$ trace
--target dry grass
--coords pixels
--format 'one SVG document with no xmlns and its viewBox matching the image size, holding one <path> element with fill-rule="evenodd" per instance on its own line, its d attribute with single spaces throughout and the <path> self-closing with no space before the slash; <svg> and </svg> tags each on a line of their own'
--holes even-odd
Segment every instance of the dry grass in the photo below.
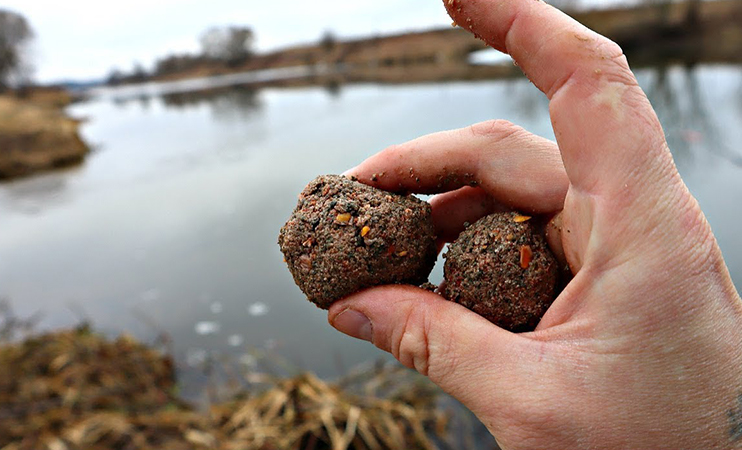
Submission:
<svg viewBox="0 0 742 450">
<path fill-rule="evenodd" d="M 67 116 L 63 108 L 70 103 L 71 99 L 63 90 L 36 90 L 25 96 L 18 96 L 13 93 L 0 94 L 0 179 L 7 179 L 30 174 L 39 171 L 71 165 L 81 162 L 89 149 L 80 138 L 78 130 L 80 122 Z"/>
<path fill-rule="evenodd" d="M 434 449 L 447 442 L 448 421 L 437 400 L 437 390 L 424 378 L 398 366 L 382 366 L 350 375 L 338 382 L 329 383 L 307 373 L 287 379 L 253 372 L 245 375 L 250 387 L 228 401 L 212 406 L 207 413 L 198 413 L 175 395 L 175 376 L 170 358 L 125 336 L 110 341 L 85 327 L 19 339 L 12 331 L 28 324 L 2 318 L 4 312 L 0 307 L 0 387 L 0 450 L 144 449 L 179 449 L 262 450 L 283 449 L 330 450 Z"/>
<path fill-rule="evenodd" d="M 406 373 L 397 368 L 379 371 L 365 379 L 363 384 L 370 390 L 362 394 L 352 394 L 338 384 L 327 383 L 308 373 L 289 379 L 267 379 L 270 388 L 253 398 L 212 408 L 212 415 L 218 424 L 223 437 L 222 448 L 232 450 L 245 448 L 310 449 L 331 449 L 335 450 L 356 449 L 436 449 L 428 436 L 431 432 L 444 436 L 446 432 L 446 416 L 436 407 L 435 396 L 429 389 L 414 389 L 414 382 L 404 394 L 383 396 L 371 386 L 378 386 L 393 380 L 398 383 L 402 380 L 411 381 Z"/>
</svg>

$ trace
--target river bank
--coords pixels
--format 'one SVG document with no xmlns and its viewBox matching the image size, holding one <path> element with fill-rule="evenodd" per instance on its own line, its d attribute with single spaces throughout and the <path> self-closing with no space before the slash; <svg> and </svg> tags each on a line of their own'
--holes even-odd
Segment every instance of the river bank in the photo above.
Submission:
<svg viewBox="0 0 742 450">
<path fill-rule="evenodd" d="M 23 93 L 8 92 L 0 94 L 0 181 L 28 175 L 41 171 L 74 165 L 82 162 L 89 149 L 80 137 L 79 128 L 81 122 L 68 116 L 64 110 L 73 100 L 71 95 L 62 89 L 44 88 L 35 88 Z"/>
<path fill-rule="evenodd" d="M 106 449 L 110 448 L 263 450 L 284 449 L 425 449 L 448 448 L 449 431 L 447 414 L 436 401 L 438 394 L 430 382 L 404 368 L 383 366 L 352 374 L 337 382 L 324 382 L 309 372 L 287 377 L 250 372 L 234 373 L 242 386 L 202 411 L 178 398 L 174 362 L 167 354 L 142 344 L 126 335 L 110 340 L 85 327 L 28 337 L 20 342 L 1 341 L 8 333 L 0 327 L 0 450 Z"/>
</svg>

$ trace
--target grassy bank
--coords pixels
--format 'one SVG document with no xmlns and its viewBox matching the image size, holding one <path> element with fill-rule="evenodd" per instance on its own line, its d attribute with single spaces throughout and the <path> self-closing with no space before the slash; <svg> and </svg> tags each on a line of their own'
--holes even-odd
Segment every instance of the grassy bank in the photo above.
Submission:
<svg viewBox="0 0 742 450">
<path fill-rule="evenodd" d="M 284 378 L 251 372 L 240 375 L 244 389 L 203 411 L 198 411 L 178 398 L 173 361 L 166 355 L 124 336 L 110 341 L 84 326 L 76 329 L 34 336 L 0 345 L 0 450 L 143 449 L 222 449 L 226 450 L 331 449 L 414 449 L 459 448 L 450 442 L 447 417 L 437 401 L 437 392 L 427 380 L 401 367 L 382 367 L 353 375 L 334 383 L 325 382 L 308 373 Z"/>
<path fill-rule="evenodd" d="M 51 89 L 35 89 L 21 95 L 11 92 L 0 94 L 0 180 L 19 177 L 42 171 L 81 163 L 89 149 L 79 136 L 79 121 L 67 116 L 64 109 L 72 100 L 71 96 L 63 90 Z"/>
</svg>

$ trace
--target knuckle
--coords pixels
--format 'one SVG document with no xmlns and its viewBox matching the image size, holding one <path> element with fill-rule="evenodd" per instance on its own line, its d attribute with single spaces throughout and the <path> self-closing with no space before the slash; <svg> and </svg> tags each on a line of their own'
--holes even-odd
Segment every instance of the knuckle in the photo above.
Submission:
<svg viewBox="0 0 742 450">
<path fill-rule="evenodd" d="M 623 49 L 621 47 L 618 43 L 610 39 L 604 37 L 598 41 L 598 49 L 605 58 L 612 59 L 617 59 L 623 57 L 624 55 Z"/>
<path fill-rule="evenodd" d="M 413 307 L 408 313 L 401 330 L 398 334 L 397 344 L 393 348 L 393 355 L 403 364 L 408 367 L 416 370 L 420 373 L 427 376 L 429 369 L 429 351 L 428 328 L 426 324 L 426 317 L 424 312 Z"/>
<path fill-rule="evenodd" d="M 602 61 L 606 62 L 605 73 L 611 78 L 610 81 L 617 82 L 628 85 L 636 85 L 637 83 L 632 71 L 631 70 L 627 59 L 620 45 L 610 39 L 604 38 L 599 43 L 597 49 Z"/>
<path fill-rule="evenodd" d="M 501 140 L 522 133 L 524 130 L 520 127 L 506 120 L 498 119 L 472 124 L 469 128 L 469 132 L 476 137 L 485 137 L 485 138 Z"/>
<path fill-rule="evenodd" d="M 457 355 L 453 348 L 453 340 L 446 336 L 446 332 L 436 332 L 437 328 L 434 324 L 442 322 L 434 317 L 430 312 L 423 308 L 413 308 L 408 314 L 398 335 L 396 345 L 392 347 L 394 356 L 404 365 L 415 370 L 437 382 L 449 377 L 456 369 L 458 365 Z"/>
</svg>

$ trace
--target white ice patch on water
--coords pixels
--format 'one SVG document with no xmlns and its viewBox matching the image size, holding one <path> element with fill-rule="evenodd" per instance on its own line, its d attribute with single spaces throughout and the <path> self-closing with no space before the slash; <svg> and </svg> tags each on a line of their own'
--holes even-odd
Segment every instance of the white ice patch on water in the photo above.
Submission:
<svg viewBox="0 0 742 450">
<path fill-rule="evenodd" d="M 508 55 L 493 49 L 485 49 L 471 53 L 468 58 L 470 64 L 479 65 L 498 65 L 511 62 L 512 58 Z"/>
<path fill-rule="evenodd" d="M 208 356 L 207 350 L 192 348 L 187 350 L 186 355 L 186 363 L 191 367 L 195 367 L 200 366 L 204 364 Z"/>
<path fill-rule="evenodd" d="M 266 315 L 269 311 L 269 307 L 265 304 L 261 302 L 255 302 L 247 307 L 248 313 L 253 316 L 258 317 Z"/>
<path fill-rule="evenodd" d="M 194 328 L 196 333 L 200 335 L 211 335 L 216 334 L 220 331 L 221 327 L 219 323 L 211 321 L 202 321 L 197 323 L 196 323 Z"/>
<path fill-rule="evenodd" d="M 227 340 L 228 344 L 229 345 L 233 347 L 237 347 L 241 346 L 244 342 L 244 337 L 238 334 L 234 334 L 229 336 Z"/>
</svg>

